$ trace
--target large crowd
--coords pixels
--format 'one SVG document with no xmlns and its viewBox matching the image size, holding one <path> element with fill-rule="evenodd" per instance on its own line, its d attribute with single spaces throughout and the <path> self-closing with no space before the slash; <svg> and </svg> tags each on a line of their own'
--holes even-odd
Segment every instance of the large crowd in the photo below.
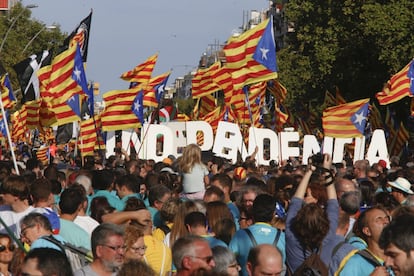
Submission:
<svg viewBox="0 0 414 276">
<path fill-rule="evenodd" d="M 19 174 L 11 161 L 0 161 L 0 276 L 23 275 L 206 275 L 414 275 L 414 194 L 411 183 L 414 183 L 414 163 L 401 164 L 397 157 L 371 164 L 366 160 L 349 160 L 333 164 L 330 155 L 314 155 L 305 166 L 295 158 L 281 162 L 271 161 L 269 166 L 257 165 L 255 153 L 235 164 L 209 153 L 201 151 L 199 146 L 192 144 L 184 148 L 181 157 L 170 155 L 161 162 L 139 159 L 120 148 L 107 159 L 98 154 L 86 158 L 82 161 L 61 149 L 56 151 L 48 164 L 44 165 L 25 147 L 17 154 Z"/>
</svg>

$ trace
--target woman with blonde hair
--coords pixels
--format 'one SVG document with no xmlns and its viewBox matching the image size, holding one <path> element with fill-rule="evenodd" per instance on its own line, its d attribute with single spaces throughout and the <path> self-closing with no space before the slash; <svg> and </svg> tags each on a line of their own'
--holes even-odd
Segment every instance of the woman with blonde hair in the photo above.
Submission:
<svg viewBox="0 0 414 276">
<path fill-rule="evenodd" d="M 126 260 L 142 260 L 144 256 L 146 248 L 144 241 L 144 234 L 137 226 L 129 224 L 125 229 L 124 234 L 124 240 L 126 248 L 125 252 L 125 256 Z"/>
<path fill-rule="evenodd" d="M 178 168 L 179 172 L 182 176 L 182 186 L 183 188 L 182 197 L 189 199 L 203 199 L 205 188 L 209 183 L 209 178 L 208 176 L 209 172 L 206 166 L 201 159 L 201 150 L 199 146 L 195 144 L 190 144 L 185 147 L 181 156 L 178 161 Z"/>
<path fill-rule="evenodd" d="M 171 248 L 175 241 L 179 238 L 184 236 L 188 234 L 188 232 L 185 224 L 184 223 L 184 219 L 186 215 L 192 212 L 196 211 L 200 211 L 194 201 L 185 201 L 179 205 L 178 210 L 174 218 L 172 227 L 171 228 L 171 232 L 166 235 L 164 240 L 164 244 Z"/>
</svg>

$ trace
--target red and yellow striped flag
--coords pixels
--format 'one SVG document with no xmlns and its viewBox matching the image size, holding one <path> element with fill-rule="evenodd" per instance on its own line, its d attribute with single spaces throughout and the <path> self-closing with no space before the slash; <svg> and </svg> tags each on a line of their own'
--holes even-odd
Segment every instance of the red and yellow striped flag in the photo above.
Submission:
<svg viewBox="0 0 414 276">
<path fill-rule="evenodd" d="M 409 134 L 408 130 L 404 127 L 403 123 L 401 122 L 398 130 L 394 138 L 390 148 L 390 154 L 393 155 L 399 155 L 407 142 L 409 138 Z"/>
<path fill-rule="evenodd" d="M 75 63 L 75 57 L 77 48 L 75 44 L 67 50 L 54 57 L 50 66 L 50 71 L 46 72 L 47 69 L 39 70 L 38 74 L 39 78 L 43 81 L 49 74 L 49 80 L 44 82 L 46 85 L 45 89 L 40 89 L 41 97 L 47 101 L 52 99 L 60 103 L 65 102 L 74 95 L 83 93 L 82 88 L 78 84 L 72 77 L 74 69 Z"/>
<path fill-rule="evenodd" d="M 230 71 L 227 67 L 221 67 L 216 70 L 211 72 L 211 76 L 213 80 L 220 88 L 222 90 L 226 93 L 233 91 L 233 83 Z"/>
<path fill-rule="evenodd" d="M 204 69 L 198 69 L 192 80 L 192 97 L 195 98 L 199 98 L 213 93 L 221 89 L 220 87 L 214 80 L 212 73 L 216 71 L 220 68 L 220 62 L 216 62 L 208 68 Z"/>
<path fill-rule="evenodd" d="M 277 77 L 276 51 L 272 28 L 272 20 L 268 19 L 253 28 L 243 33 L 239 36 L 229 38 L 227 43 L 223 49 L 226 57 L 226 62 L 225 66 L 231 70 L 233 81 L 234 89 L 240 89 L 249 84 L 274 79 Z"/>
<path fill-rule="evenodd" d="M 45 165 L 49 163 L 49 148 L 48 146 L 44 146 L 40 148 L 39 148 L 36 153 L 37 159 Z"/>
<path fill-rule="evenodd" d="M 97 129 L 94 127 L 101 124 L 99 118 L 91 118 L 80 122 L 80 134 L 79 145 L 81 153 L 82 156 L 93 155 L 94 153 L 95 146 L 97 145 L 99 141 L 97 133 Z"/>
<path fill-rule="evenodd" d="M 27 113 L 26 121 L 26 125 L 28 129 L 37 129 L 41 127 L 39 119 L 39 114 L 41 98 L 37 100 L 25 102 L 24 106 Z"/>
<path fill-rule="evenodd" d="M 325 93 L 325 97 L 323 105 L 325 108 L 333 106 L 336 106 L 337 105 L 336 100 L 332 93 L 331 93 L 327 90 Z"/>
<path fill-rule="evenodd" d="M 268 80 L 267 90 L 274 95 L 276 99 L 279 104 L 284 102 L 287 96 L 288 91 L 287 90 L 277 79 L 269 81 Z"/>
<path fill-rule="evenodd" d="M 377 93 L 376 97 L 378 101 L 381 105 L 386 105 L 398 101 L 403 98 L 407 96 L 412 97 L 411 86 L 411 78 L 407 75 L 414 75 L 414 66 L 413 61 L 412 61 L 403 68 L 403 69 L 396 74 L 391 77 L 391 78 L 384 87 L 382 91 Z"/>
<path fill-rule="evenodd" d="M 13 93 L 10 81 L 8 74 L 4 74 L 1 78 L 0 82 L 1 96 L 1 101 L 2 99 L 3 106 L 5 109 L 9 109 L 14 107 L 16 100 L 16 99 Z"/>
<path fill-rule="evenodd" d="M 125 90 L 116 90 L 110 91 L 104 94 L 103 98 L 105 102 L 105 110 L 101 113 L 102 131 L 110 131 L 121 130 L 138 127 L 140 123 L 137 117 L 132 110 L 132 105 L 135 98 L 139 92 L 139 87 L 135 87 Z"/>
<path fill-rule="evenodd" d="M 26 124 L 27 112 L 25 106 L 23 105 L 21 109 L 17 111 L 14 112 L 11 117 L 12 128 L 11 137 L 13 142 L 17 143 L 20 141 L 26 141 L 26 133 L 27 129 Z"/>
<path fill-rule="evenodd" d="M 138 65 L 133 69 L 129 71 L 122 74 L 120 78 L 124 80 L 129 82 L 146 83 L 150 81 L 151 77 L 153 71 L 158 58 L 158 53 L 155 54 L 149 57 L 142 63 Z"/>
<path fill-rule="evenodd" d="M 200 99 L 198 109 L 198 117 L 196 118 L 200 118 L 206 115 L 211 112 L 217 107 L 217 103 L 215 97 L 212 95 L 208 95 L 201 98 Z"/>
<path fill-rule="evenodd" d="M 289 117 L 289 115 L 285 113 L 281 110 L 277 104 L 277 102 L 275 102 L 275 126 L 277 131 L 279 132 L 283 130 L 283 127 L 284 125 L 287 121 Z"/>
<path fill-rule="evenodd" d="M 232 111 L 230 108 L 225 106 L 224 108 L 220 107 L 218 107 L 206 115 L 202 118 L 200 119 L 210 124 L 212 128 L 214 135 L 216 132 L 218 127 L 218 123 L 221 121 L 236 122 L 237 120 L 236 116 Z"/>
<path fill-rule="evenodd" d="M 383 125 L 382 118 L 380 112 L 375 104 L 372 104 L 370 113 L 369 120 L 370 121 L 372 130 L 379 129 L 383 129 L 384 127 L 384 123 Z"/>
<path fill-rule="evenodd" d="M 340 105 L 327 108 L 325 110 L 323 113 L 322 123 L 324 131 L 325 136 L 336 137 L 348 138 L 357 137 L 363 136 L 368 115 L 369 111 L 369 99 L 363 99 L 352 102 Z"/>
<path fill-rule="evenodd" d="M 150 79 L 150 81 L 146 84 L 142 84 L 138 87 L 141 87 L 143 92 L 143 104 L 144 106 L 153 107 L 158 107 L 157 95 L 162 92 L 157 91 L 157 87 L 158 87 L 168 78 L 171 73 L 171 71 L 167 72 Z"/>
<path fill-rule="evenodd" d="M 336 87 L 336 101 L 337 105 L 344 104 L 346 103 L 346 101 L 343 97 L 338 87 Z"/>
</svg>

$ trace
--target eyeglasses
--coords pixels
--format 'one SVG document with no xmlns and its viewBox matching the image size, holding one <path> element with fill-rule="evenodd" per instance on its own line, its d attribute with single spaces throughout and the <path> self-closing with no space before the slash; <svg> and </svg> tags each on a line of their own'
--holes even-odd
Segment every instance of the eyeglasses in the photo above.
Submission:
<svg viewBox="0 0 414 276">
<path fill-rule="evenodd" d="M 190 256 L 190 257 L 202 260 L 207 263 L 209 263 L 213 260 L 213 256 L 200 257 L 196 256 Z"/>
<path fill-rule="evenodd" d="M 7 251 L 13 252 L 15 249 L 15 245 L 13 244 L 9 244 L 8 246 L 2 245 L 0 245 L 0 252 L 2 252 L 6 251 L 7 248 L 9 250 Z"/>
<path fill-rule="evenodd" d="M 124 251 L 126 250 L 126 246 L 113 246 L 102 244 L 100 245 L 111 249 L 114 251 L 121 251 L 119 250 Z"/>
<path fill-rule="evenodd" d="M 28 226 L 27 226 L 21 229 L 20 235 L 21 237 L 25 237 L 26 235 L 27 230 L 31 228 L 37 226 L 35 225 L 30 225 Z"/>
<path fill-rule="evenodd" d="M 147 248 L 147 246 L 143 246 L 139 247 L 131 247 L 130 249 L 135 253 L 141 253 L 139 252 L 145 253 L 145 252 Z"/>
</svg>

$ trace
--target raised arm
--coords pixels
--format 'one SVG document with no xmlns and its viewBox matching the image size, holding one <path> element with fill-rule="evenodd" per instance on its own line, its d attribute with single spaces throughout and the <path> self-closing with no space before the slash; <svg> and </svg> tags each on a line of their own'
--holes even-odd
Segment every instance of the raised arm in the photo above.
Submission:
<svg viewBox="0 0 414 276">
<path fill-rule="evenodd" d="M 104 222 L 118 224 L 123 224 L 131 220 L 135 220 L 144 225 L 146 225 L 145 221 L 146 222 L 149 218 L 151 221 L 151 216 L 148 210 L 146 209 L 140 209 L 142 210 L 132 211 L 125 211 L 109 213 L 102 216 L 102 221 Z"/>
<path fill-rule="evenodd" d="M 308 166 L 308 168 L 305 173 L 295 192 L 294 197 L 301 198 L 299 199 L 304 199 L 304 196 L 306 192 L 307 186 L 308 188 L 309 181 L 313 172 L 314 167 L 312 166 Z"/>
<path fill-rule="evenodd" d="M 337 199 L 336 189 L 335 188 L 334 181 L 334 177 L 331 173 L 329 176 L 330 177 L 326 179 L 326 183 L 325 183 L 328 199 Z M 332 159 L 330 155 L 328 154 L 324 154 L 324 159 L 323 166 L 325 169 L 330 170 L 332 163 Z"/>
</svg>

